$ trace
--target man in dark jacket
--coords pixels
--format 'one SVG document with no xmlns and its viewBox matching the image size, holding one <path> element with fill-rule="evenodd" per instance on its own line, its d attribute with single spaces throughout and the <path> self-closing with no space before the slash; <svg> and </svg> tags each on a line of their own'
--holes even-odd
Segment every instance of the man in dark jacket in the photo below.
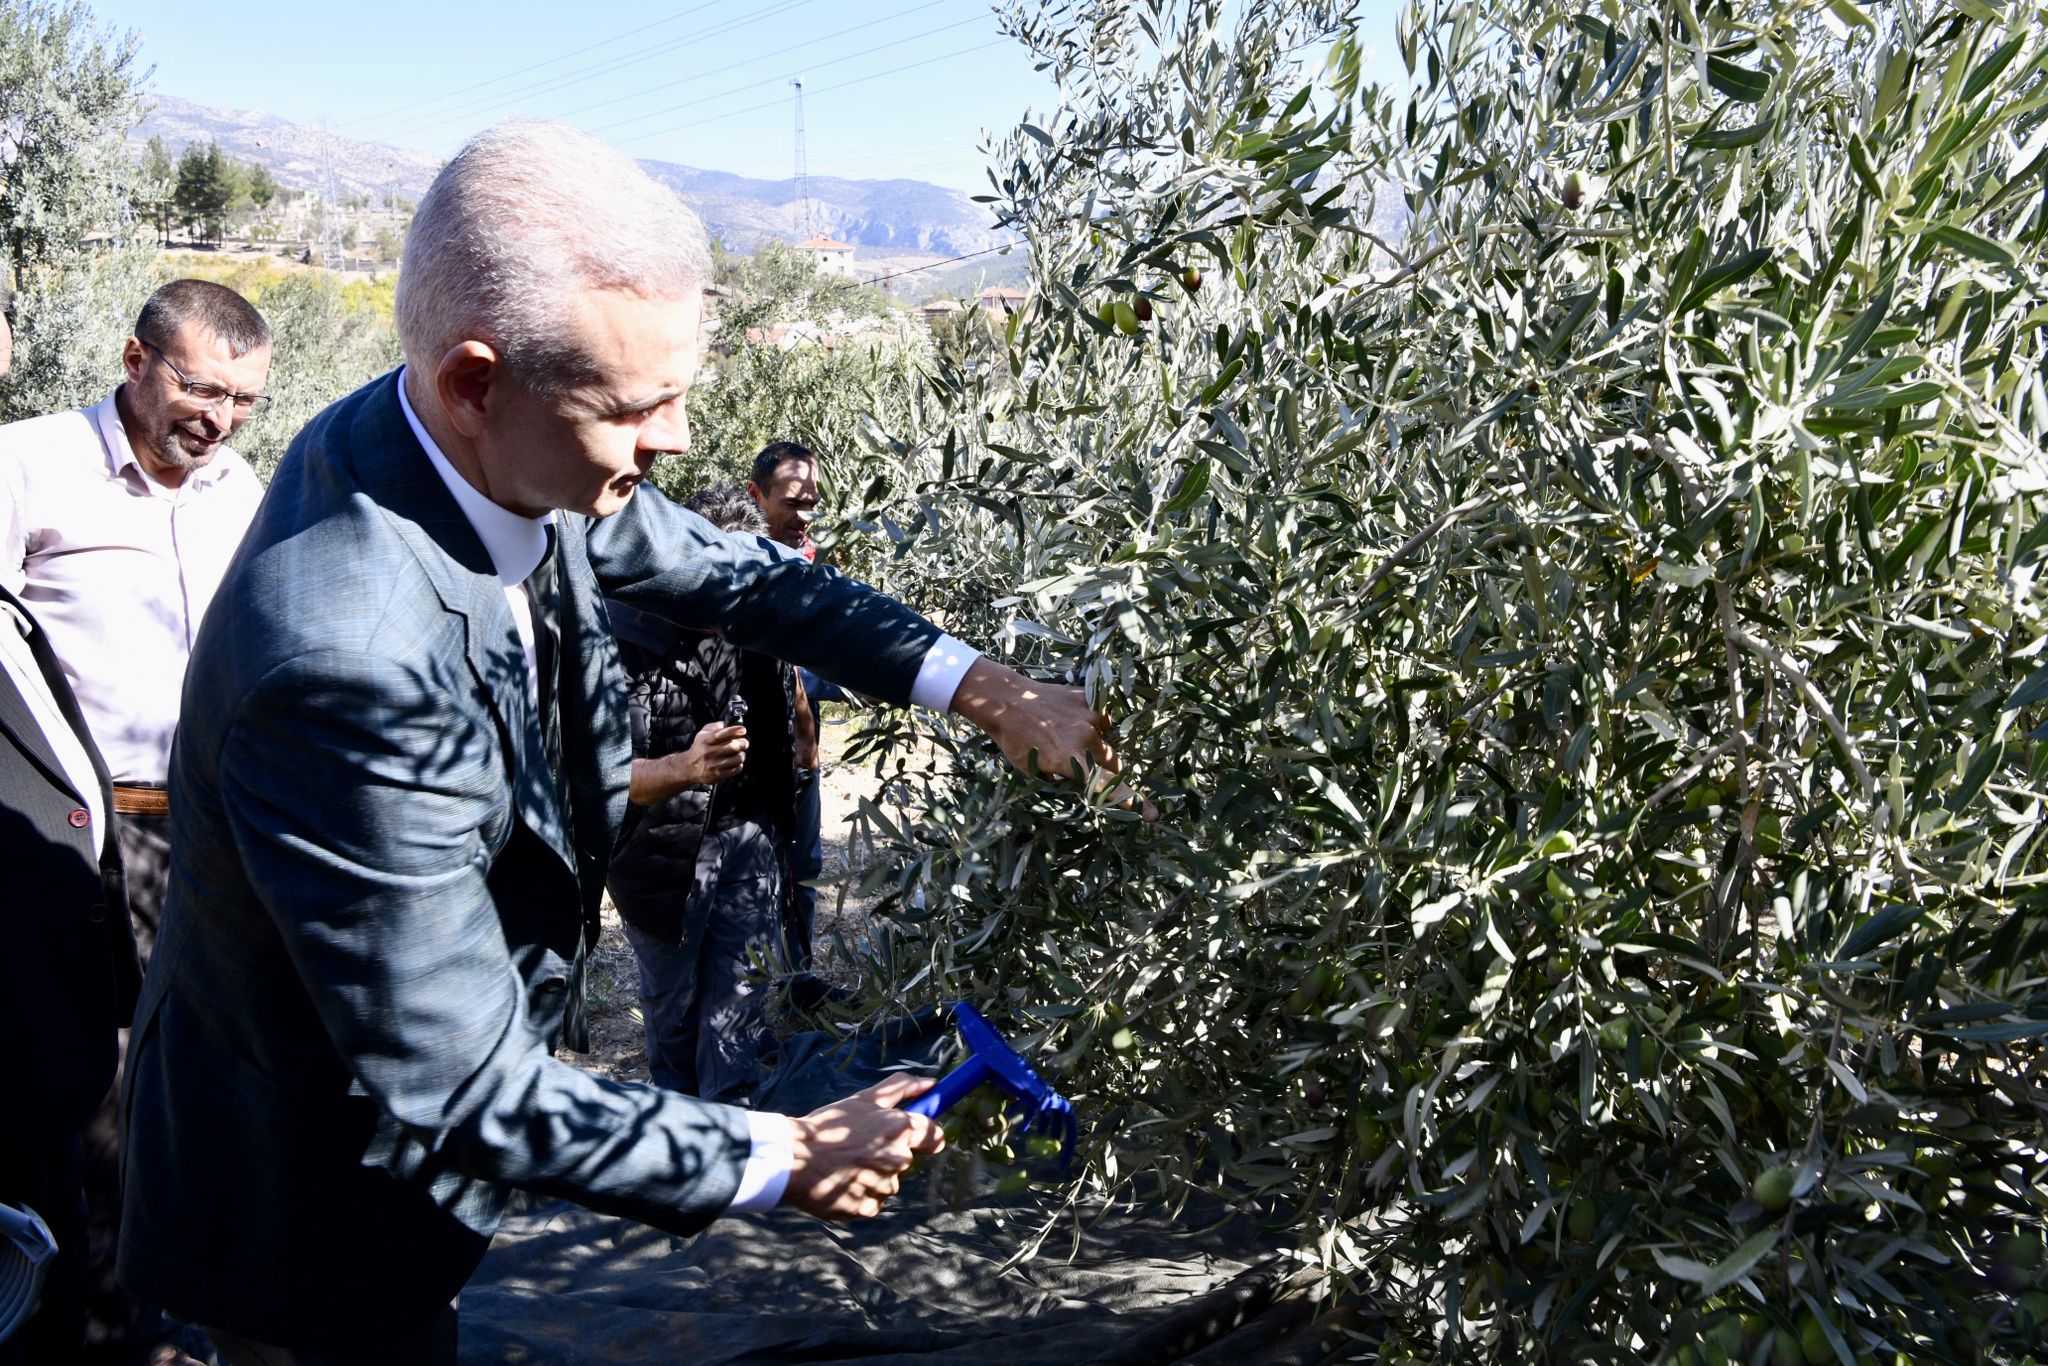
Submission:
<svg viewBox="0 0 2048 1366">
<path fill-rule="evenodd" d="M 479 134 L 440 172 L 413 219 L 395 309 L 407 364 L 326 408 L 293 442 L 199 632 L 186 678 L 169 802 L 177 823 L 164 926 L 135 1012 L 123 1101 L 129 1132 L 119 1270 L 125 1287 L 206 1330 L 230 1362 L 455 1363 L 460 1291 L 518 1190 L 567 1199 L 686 1237 L 720 1217 L 787 1205 L 824 1218 L 873 1218 L 917 1155 L 943 1145 L 938 1126 L 899 1107 L 928 1083 L 894 1078 L 804 1116 L 763 1115 L 591 1074 L 554 1057 L 558 1042 L 576 1044 L 586 955 L 627 798 L 630 733 L 605 597 L 810 664 L 891 703 L 929 701 L 979 725 L 1020 768 L 1105 775 L 1116 758 L 1086 697 L 995 664 L 896 602 L 761 542 L 728 537 L 641 485 L 660 453 L 683 451 L 711 253 L 681 201 L 616 150 L 563 125 L 511 122 Z"/>
<path fill-rule="evenodd" d="M 811 964 L 817 890 L 809 884 L 823 874 L 820 744 L 820 702 L 853 700 L 839 685 L 798 667 L 795 716 L 797 744 L 795 820 L 785 847 L 790 887 L 786 898 L 790 905 L 789 954 L 795 967 L 807 969 Z M 815 561 L 817 553 L 808 530 L 817 513 L 819 461 L 815 451 L 796 442 L 783 440 L 764 446 L 755 459 L 746 493 L 759 510 L 769 537 Z"/>
<path fill-rule="evenodd" d="M 651 1078 L 658 1085 L 726 1103 L 743 1103 L 753 1087 L 762 1031 L 760 971 L 778 955 L 786 873 L 782 856 L 795 819 L 794 680 L 790 667 L 759 653 L 738 650 L 712 633 L 680 630 L 615 603 L 610 608 L 629 685 L 633 754 L 629 812 L 607 883 L 636 956 Z M 685 504 L 723 531 L 764 536 L 768 526 L 747 496 L 733 487 L 707 488 Z"/>
<path fill-rule="evenodd" d="M 114 1079 L 117 1032 L 132 1010 L 139 974 L 117 843 L 109 834 L 113 800 L 109 778 L 67 681 L 39 626 L 14 596 L 0 587 L 0 865 L 8 870 L 9 888 L 0 922 L 0 1035 L 14 1044 L 0 1056 L 0 1203 L 33 1209 L 49 1225 L 59 1250 L 46 1275 L 40 1309 L 0 1349 L 0 1364 L 72 1361 L 82 1351 L 87 1315 L 86 1231 L 81 1144 L 83 1130 Z"/>
</svg>

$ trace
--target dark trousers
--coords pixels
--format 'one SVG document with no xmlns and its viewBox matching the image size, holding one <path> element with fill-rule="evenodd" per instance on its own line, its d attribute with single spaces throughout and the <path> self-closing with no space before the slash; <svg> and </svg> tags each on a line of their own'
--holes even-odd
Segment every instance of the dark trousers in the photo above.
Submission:
<svg viewBox="0 0 2048 1366">
<path fill-rule="evenodd" d="M 167 893 L 170 858 L 170 818 L 166 815 L 115 815 L 115 831 L 120 847 L 139 955 L 146 970 L 159 929 L 163 904 Z"/>
<path fill-rule="evenodd" d="M 773 959 L 780 942 L 780 875 L 776 835 L 764 826 L 750 822 L 705 835 L 679 942 L 668 942 L 627 922 L 623 930 L 636 955 L 651 1079 L 661 1087 L 728 1103 L 742 1102 L 754 1087 L 763 1035 L 763 983 L 755 979 L 755 963 Z"/>
<path fill-rule="evenodd" d="M 293 1349 L 261 1343 L 218 1329 L 206 1329 L 224 1366 L 454 1366 L 457 1360 L 458 1315 L 452 1304 L 422 1331 L 359 1350 Z"/>
<path fill-rule="evenodd" d="M 82 1135 L 82 1172 L 86 1222 L 83 1240 L 88 1321 L 87 1338 L 97 1360 L 120 1362 L 146 1359 L 154 1345 L 170 1339 L 171 1331 L 161 1312 L 134 1299 L 119 1287 L 115 1274 L 121 1211 L 121 1132 L 118 1106 L 122 1080 L 118 1071 L 112 1087 Z M 145 970 L 159 927 L 169 870 L 169 817 L 159 815 L 116 815 L 114 829 L 121 849 L 139 955 Z M 125 1029 L 120 1056 L 125 1056 Z"/>
<path fill-rule="evenodd" d="M 0 1343 L 0 1366 L 33 1366 L 79 1361 L 86 1341 L 88 1270 L 85 1197 L 81 1167 L 81 1145 L 77 1134 L 58 1139 L 33 1137 L 10 1124 L 0 1124 L 0 1203 L 33 1209 L 47 1224 L 57 1244 L 57 1255 L 47 1268 L 39 1307 L 13 1336 Z"/>
<path fill-rule="evenodd" d="M 821 804 L 821 769 L 797 771 L 794 807 L 794 827 L 789 852 L 793 920 L 786 952 L 791 966 L 798 971 L 809 970 L 813 961 L 813 938 L 817 894 L 815 889 L 804 884 L 822 876 L 823 866 Z"/>
</svg>

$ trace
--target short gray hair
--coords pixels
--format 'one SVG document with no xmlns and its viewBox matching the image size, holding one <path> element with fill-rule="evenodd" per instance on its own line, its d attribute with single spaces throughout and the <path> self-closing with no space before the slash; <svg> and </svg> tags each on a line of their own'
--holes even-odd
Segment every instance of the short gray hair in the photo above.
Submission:
<svg viewBox="0 0 2048 1366">
<path fill-rule="evenodd" d="M 530 388 L 547 393 L 600 379 L 590 358 L 563 334 L 569 300 L 587 289 L 613 289 L 659 299 L 688 297 L 711 279 L 711 260 L 705 230 L 693 211 L 625 155 L 578 129 L 538 120 L 511 120 L 493 126 L 469 141 L 436 177 L 420 204 L 406 239 L 396 297 L 396 323 L 408 364 L 429 371 L 446 351 L 466 340 L 483 340 L 497 351 L 515 378 Z"/>
</svg>

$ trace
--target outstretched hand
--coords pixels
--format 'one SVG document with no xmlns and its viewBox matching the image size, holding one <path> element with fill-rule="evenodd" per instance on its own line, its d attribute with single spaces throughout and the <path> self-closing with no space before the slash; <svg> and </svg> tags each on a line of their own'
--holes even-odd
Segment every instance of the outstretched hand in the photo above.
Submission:
<svg viewBox="0 0 2048 1366">
<path fill-rule="evenodd" d="M 1024 773 L 1036 771 L 1052 776 L 1078 777 L 1092 788 L 1107 788 L 1110 801 L 1128 805 L 1139 800 L 1131 788 L 1118 780 L 1122 765 L 1109 740 L 1110 720 L 1091 706 L 1080 688 L 1039 682 L 983 656 L 972 665 L 956 690 L 951 709 L 976 724 L 996 742 L 1010 762 Z M 1157 815 L 1151 802 L 1142 802 L 1142 812 L 1148 821 Z"/>
<path fill-rule="evenodd" d="M 822 1219 L 841 1221 L 873 1217 L 899 1187 L 900 1177 L 917 1155 L 937 1153 L 944 1148 L 944 1132 L 934 1120 L 896 1108 L 931 1088 L 933 1078 L 896 1074 L 864 1090 L 791 1121 L 791 1169 L 782 1201 Z"/>
</svg>

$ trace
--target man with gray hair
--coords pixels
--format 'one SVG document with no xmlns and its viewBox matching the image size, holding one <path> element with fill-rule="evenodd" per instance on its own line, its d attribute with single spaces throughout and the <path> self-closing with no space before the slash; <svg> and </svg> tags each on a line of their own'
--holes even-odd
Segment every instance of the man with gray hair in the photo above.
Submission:
<svg viewBox="0 0 2048 1366">
<path fill-rule="evenodd" d="M 880 698 L 949 708 L 979 723 L 1015 762 L 1055 772 L 1114 769 L 1105 726 L 1077 690 L 1044 686 L 982 658 L 896 602 L 757 539 L 729 537 L 640 484 L 658 455 L 684 449 L 708 254 L 701 230 L 679 201 L 618 152 L 561 126 L 516 122 L 484 132 L 444 167 L 422 202 L 407 244 L 396 306 L 406 365 L 329 407 L 293 442 L 194 651 L 170 796 L 180 822 L 164 927 L 131 1042 L 124 1283 L 210 1331 L 230 1361 L 453 1361 L 456 1295 L 517 1187 L 688 1234 L 722 1213 L 788 1204 L 828 1219 L 874 1215 L 915 1155 L 941 1146 L 938 1126 L 896 1108 L 927 1085 L 901 1076 L 802 1118 L 751 1113 L 587 1074 L 554 1059 L 555 1041 L 580 1034 L 582 970 L 626 793 L 630 751 L 620 670 L 601 598 L 802 662 Z"/>
</svg>

